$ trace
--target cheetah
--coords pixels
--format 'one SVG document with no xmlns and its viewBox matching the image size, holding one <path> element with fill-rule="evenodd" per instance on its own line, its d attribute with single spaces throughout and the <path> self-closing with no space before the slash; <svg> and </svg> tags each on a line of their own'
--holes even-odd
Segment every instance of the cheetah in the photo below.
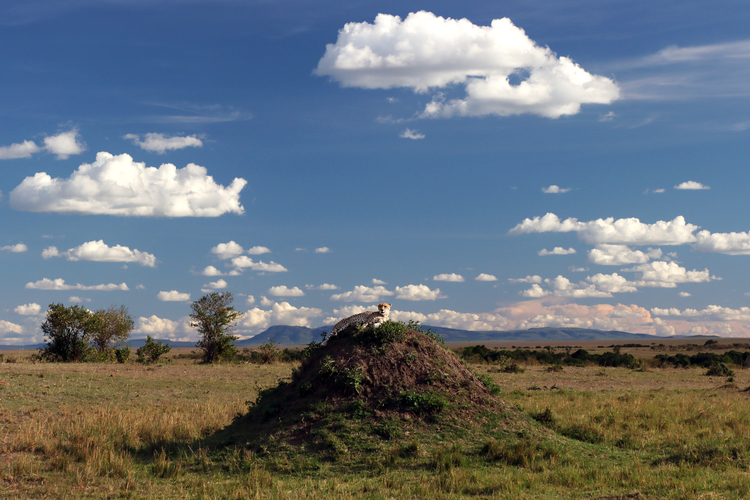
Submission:
<svg viewBox="0 0 750 500">
<path fill-rule="evenodd" d="M 329 339 L 334 335 L 352 325 L 359 325 L 376 327 L 389 320 L 391 304 L 381 302 L 378 306 L 378 311 L 367 311 L 345 318 L 340 321 L 331 329 L 330 333 L 326 336 L 321 345 L 326 345 Z"/>
</svg>

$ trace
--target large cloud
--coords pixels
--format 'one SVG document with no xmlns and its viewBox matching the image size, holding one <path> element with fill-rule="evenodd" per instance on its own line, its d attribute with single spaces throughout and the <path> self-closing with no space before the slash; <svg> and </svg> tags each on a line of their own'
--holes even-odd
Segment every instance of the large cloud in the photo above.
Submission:
<svg viewBox="0 0 750 500">
<path fill-rule="evenodd" d="M 656 261 L 626 269 L 624 271 L 634 271 L 640 273 L 636 280 L 636 286 L 653 287 L 674 288 L 679 283 L 694 283 L 707 282 L 718 278 L 710 275 L 708 268 L 701 271 L 694 270 L 690 271 L 673 262 Z"/>
<path fill-rule="evenodd" d="M 8 245 L 1 247 L 0 246 L 0 251 L 6 251 L 12 253 L 22 253 L 27 251 L 28 249 L 27 245 L 23 243 L 17 243 L 19 244 L 12 245 Z"/>
<path fill-rule="evenodd" d="M 142 141 L 139 135 L 133 134 L 126 134 L 123 138 L 132 140 L 134 144 L 144 150 L 157 153 L 162 154 L 169 150 L 176 150 L 191 147 L 203 147 L 203 142 L 196 135 L 188 136 L 177 136 L 167 137 L 160 133 L 147 133 Z"/>
<path fill-rule="evenodd" d="M 425 108 L 422 117 L 479 116 L 493 114 L 501 116 L 528 113 L 554 118 L 578 113 L 583 103 L 610 103 L 619 97 L 619 87 L 609 78 L 590 74 L 566 57 L 558 57 L 548 47 L 540 47 L 507 18 L 493 20 L 490 26 L 478 26 L 465 19 L 458 20 L 436 16 L 430 12 L 421 11 L 409 14 L 403 21 L 400 17 L 384 14 L 377 15 L 374 23 L 348 23 L 340 30 L 335 44 L 329 44 L 314 73 L 331 77 L 346 87 L 357 87 L 370 89 L 404 87 L 419 93 L 463 84 L 467 97 L 444 102 L 438 95 Z"/>
<path fill-rule="evenodd" d="M 110 247 L 101 240 L 84 243 L 77 247 L 72 248 L 65 252 L 60 253 L 54 246 L 48 248 L 43 251 L 42 255 L 45 259 L 53 257 L 62 256 L 71 261 L 121 262 L 134 262 L 147 267 L 156 267 L 156 257 L 151 254 L 119 245 Z"/>
<path fill-rule="evenodd" d="M 686 222 L 683 216 L 679 216 L 670 221 L 658 221 L 652 224 L 642 223 L 638 218 L 625 218 L 616 220 L 612 217 L 585 222 L 581 222 L 574 218 L 569 218 L 561 221 L 558 216 L 548 212 L 545 216 L 526 219 L 510 230 L 509 234 L 541 233 L 546 232 L 577 232 L 580 239 L 588 243 L 597 245 L 606 244 L 633 245 L 678 245 L 695 242 L 696 238 L 693 233 L 700 227 Z"/>
<path fill-rule="evenodd" d="M 25 289 L 53 290 L 57 291 L 72 290 L 112 291 L 128 291 L 129 289 L 126 283 L 122 283 L 118 285 L 112 283 L 108 284 L 92 285 L 89 286 L 80 284 L 72 285 L 66 284 L 64 280 L 60 278 L 52 280 L 44 278 L 36 282 L 29 282 L 25 285 Z"/>
<path fill-rule="evenodd" d="M 141 162 L 136 162 L 127 154 L 115 155 L 105 152 L 99 152 L 93 164 L 82 164 L 68 179 L 54 178 L 43 172 L 27 178 L 10 193 L 10 204 L 14 209 L 41 212 L 118 215 L 122 216 L 199 217 L 216 217 L 228 212 L 240 214 L 245 212 L 239 201 L 239 193 L 247 183 L 244 179 L 236 178 L 229 187 L 218 186 L 205 168 L 191 163 L 180 170 L 171 164 L 163 164 L 159 168 L 147 167 Z"/>
<path fill-rule="evenodd" d="M 712 233 L 703 229 L 696 234 L 697 241 L 694 246 L 696 249 L 705 252 L 712 252 L 733 255 L 750 255 L 750 232 Z"/>
</svg>

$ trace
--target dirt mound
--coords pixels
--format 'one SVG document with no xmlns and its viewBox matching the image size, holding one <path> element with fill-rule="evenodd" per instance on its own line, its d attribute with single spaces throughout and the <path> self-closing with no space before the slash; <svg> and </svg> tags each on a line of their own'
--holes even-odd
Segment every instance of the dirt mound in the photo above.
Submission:
<svg viewBox="0 0 750 500">
<path fill-rule="evenodd" d="M 448 428 L 462 432 L 473 427 L 507 427 L 518 420 L 517 412 L 494 395 L 500 390 L 491 380 L 478 378 L 455 354 L 444 348 L 436 335 L 395 322 L 387 322 L 375 329 L 353 327 L 333 336 L 325 346 L 312 345 L 306 350 L 307 357 L 292 376 L 291 382 L 281 382 L 277 387 L 261 391 L 256 401 L 249 404 L 249 412 L 213 438 L 213 444 L 244 446 L 261 453 L 283 454 L 293 448 L 312 453 L 320 452 L 335 458 L 358 451 L 362 454 L 377 448 L 380 441 L 403 437 L 427 436 L 438 439 Z"/>
</svg>

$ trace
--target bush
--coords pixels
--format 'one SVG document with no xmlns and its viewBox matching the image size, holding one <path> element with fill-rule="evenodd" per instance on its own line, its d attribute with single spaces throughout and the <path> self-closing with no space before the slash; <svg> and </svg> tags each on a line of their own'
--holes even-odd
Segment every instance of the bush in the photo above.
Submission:
<svg viewBox="0 0 750 500">
<path fill-rule="evenodd" d="M 123 363 L 127 362 L 131 354 L 131 350 L 129 346 L 119 348 L 115 348 L 114 351 L 115 357 L 118 363 Z"/>
<path fill-rule="evenodd" d="M 140 348 L 138 348 L 136 352 L 137 356 L 137 362 L 145 364 L 151 364 L 156 363 L 163 354 L 165 354 L 171 350 L 171 348 L 167 342 L 167 344 L 154 340 L 149 336 L 147 336 L 146 343 Z"/>
<path fill-rule="evenodd" d="M 736 374 L 732 370 L 728 368 L 726 364 L 720 362 L 710 366 L 705 374 L 707 376 L 721 376 L 732 377 Z"/>
</svg>

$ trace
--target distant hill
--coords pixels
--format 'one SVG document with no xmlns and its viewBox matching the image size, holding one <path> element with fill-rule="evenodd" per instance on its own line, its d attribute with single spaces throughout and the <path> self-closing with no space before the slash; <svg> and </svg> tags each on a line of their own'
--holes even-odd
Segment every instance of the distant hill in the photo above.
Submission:
<svg viewBox="0 0 750 500">
<path fill-rule="evenodd" d="M 514 341 L 562 341 L 652 339 L 659 338 L 648 334 L 636 334 L 619 331 L 605 331 L 592 329 L 574 328 L 536 328 L 525 330 L 501 331 L 473 331 L 423 325 L 441 336 L 447 342 Z M 312 329 L 307 327 L 279 325 L 271 327 L 265 331 L 251 338 L 236 343 L 238 347 L 251 346 L 257 346 L 272 340 L 278 345 L 302 345 L 309 344 L 312 340 L 321 341 L 320 333 L 330 331 L 331 326 L 325 326 Z"/>
</svg>

